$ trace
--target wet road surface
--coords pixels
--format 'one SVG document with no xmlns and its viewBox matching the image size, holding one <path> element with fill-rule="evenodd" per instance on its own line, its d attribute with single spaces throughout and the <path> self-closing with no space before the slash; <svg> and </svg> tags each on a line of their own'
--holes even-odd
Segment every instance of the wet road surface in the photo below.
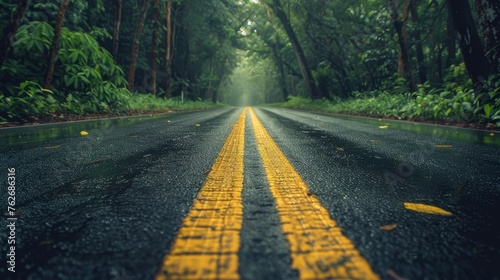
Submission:
<svg viewBox="0 0 500 280">
<path fill-rule="evenodd" d="M 209 111 L 175 114 L 159 118 L 139 118 L 33 127 L 26 129 L 13 128 L 0 130 L 0 169 L 4 178 L 0 197 L 2 212 L 7 212 L 7 186 L 8 168 L 15 168 L 15 218 L 15 274 L 8 271 L 7 257 L 9 228 L 5 227 L 0 233 L 2 251 L 0 273 L 1 279 L 151 279 L 164 276 L 172 278 L 222 278 L 226 270 L 228 278 L 257 279 L 375 278 L 392 279 L 397 275 L 409 279 L 498 279 L 500 275 L 500 233 L 496 230 L 500 219 L 500 135 L 452 128 L 353 118 L 336 117 L 282 109 L 253 108 L 254 114 L 241 108 L 223 108 Z M 221 221 L 221 211 L 213 211 L 213 225 L 207 225 L 209 232 L 201 232 L 201 226 L 189 225 L 190 221 L 205 221 L 208 213 L 197 208 L 196 203 L 210 201 L 230 201 L 227 212 Z M 449 216 L 415 212 L 405 208 L 404 203 L 416 203 L 434 206 L 453 213 Z M 202 260 L 176 274 L 171 272 L 176 257 L 195 256 Z M 278 172 L 280 162 L 288 161 L 299 176 L 287 183 L 291 171 Z M 237 156 L 228 147 L 225 161 L 220 158 L 229 139 L 239 143 L 233 149 L 245 151 Z M 240 189 L 217 191 L 217 182 L 226 181 Z M 281 193 L 280 184 L 286 187 L 295 184 L 305 191 Z M 219 159 L 229 165 L 231 172 L 213 170 Z M 280 148 L 270 156 L 264 155 L 273 142 Z M 200 235 L 204 241 L 219 237 L 219 245 L 209 242 L 199 246 Z M 187 249 L 173 250 L 187 240 Z M 212 269 L 208 264 L 214 255 L 217 263 Z M 313 221 L 321 220 L 321 225 L 309 223 L 301 215 Z M 260 130 L 255 127 L 259 119 L 263 126 Z M 212 175 L 220 178 L 209 184 Z M 82 130 L 89 132 L 87 136 L 79 135 Z M 304 209 L 309 204 L 319 208 Z M 287 194 L 294 199 L 279 198 Z M 206 266 L 205 274 L 198 268 Z"/>
</svg>

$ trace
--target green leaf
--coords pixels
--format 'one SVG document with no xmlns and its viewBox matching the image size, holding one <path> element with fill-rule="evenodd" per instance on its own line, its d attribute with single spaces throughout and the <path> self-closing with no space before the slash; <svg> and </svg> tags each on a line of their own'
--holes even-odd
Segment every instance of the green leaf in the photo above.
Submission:
<svg viewBox="0 0 500 280">
<path fill-rule="evenodd" d="M 489 118 L 491 114 L 492 106 L 489 104 L 487 104 L 483 107 L 486 117 Z"/>
<path fill-rule="evenodd" d="M 470 112 L 474 111 L 473 110 L 470 103 L 468 102 L 462 102 L 462 106 L 466 111 Z"/>
</svg>

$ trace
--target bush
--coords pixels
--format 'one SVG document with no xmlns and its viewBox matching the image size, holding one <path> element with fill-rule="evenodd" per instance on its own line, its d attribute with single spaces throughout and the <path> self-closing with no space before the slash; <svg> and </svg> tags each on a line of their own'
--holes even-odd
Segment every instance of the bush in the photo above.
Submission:
<svg viewBox="0 0 500 280">
<path fill-rule="evenodd" d="M 34 116 L 46 115 L 54 113 L 58 109 L 57 100 L 52 97 L 52 92 L 41 88 L 41 86 L 34 82 L 26 81 L 20 84 L 17 88 L 18 90 L 16 94 L 11 96 L 5 96 L 0 92 L 0 117 L 5 120 L 10 119 L 21 121 L 29 120 L 29 117 Z"/>
</svg>

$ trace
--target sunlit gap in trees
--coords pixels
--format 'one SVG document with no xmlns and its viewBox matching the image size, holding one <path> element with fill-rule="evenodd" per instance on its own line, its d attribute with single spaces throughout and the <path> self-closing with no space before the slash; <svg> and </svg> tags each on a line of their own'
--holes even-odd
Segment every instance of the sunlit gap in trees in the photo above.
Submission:
<svg viewBox="0 0 500 280">
<path fill-rule="evenodd" d="M 276 76 L 276 72 L 270 59 L 258 57 L 246 51 L 239 50 L 240 61 L 229 78 L 229 81 L 222 86 L 221 91 L 224 102 L 236 106 L 246 106 L 257 105 L 272 102 L 276 102 L 280 98 L 279 93 L 279 87 Z"/>
</svg>

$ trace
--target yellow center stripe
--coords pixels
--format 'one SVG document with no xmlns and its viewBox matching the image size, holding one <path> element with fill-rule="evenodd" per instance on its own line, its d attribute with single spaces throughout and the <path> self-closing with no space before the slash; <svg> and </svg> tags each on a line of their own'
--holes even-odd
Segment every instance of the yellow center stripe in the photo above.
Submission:
<svg viewBox="0 0 500 280">
<path fill-rule="evenodd" d="M 243 171 L 245 119 L 247 109 L 245 108 L 227 139 L 192 207 L 186 218 L 185 218 L 176 238 L 172 245 L 169 253 L 165 256 L 161 270 L 157 275 L 156 279 L 239 279 L 238 268 L 239 263 L 238 254 L 240 243 L 240 232 L 242 225 L 243 208 L 241 195 L 243 187 Z"/>
<path fill-rule="evenodd" d="M 379 279 L 378 275 L 374 273 L 368 262 L 356 249 L 352 242 L 342 234 L 341 229 L 330 217 L 328 211 L 324 208 L 316 197 L 310 193 L 307 186 L 258 119 L 251 108 L 250 113 L 257 144 L 272 193 L 275 199 L 283 230 L 290 248 L 292 261 L 292 268 L 298 270 L 300 279 Z"/>
</svg>

